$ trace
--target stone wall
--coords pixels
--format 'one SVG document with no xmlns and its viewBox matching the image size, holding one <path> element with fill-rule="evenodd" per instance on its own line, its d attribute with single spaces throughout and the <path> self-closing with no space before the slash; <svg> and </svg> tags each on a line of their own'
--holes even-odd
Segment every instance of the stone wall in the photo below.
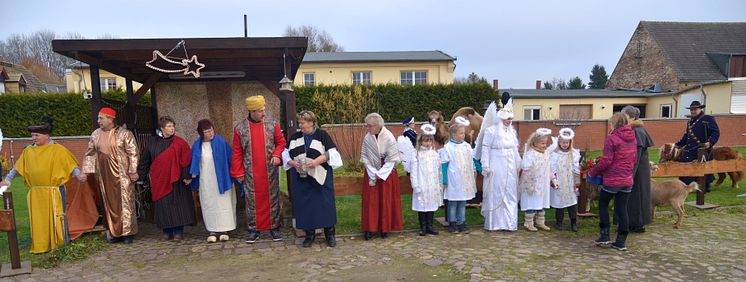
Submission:
<svg viewBox="0 0 746 282">
<path fill-rule="evenodd" d="M 679 81 L 675 71 L 662 50 L 648 31 L 643 28 L 642 25 L 638 25 L 636 30 L 625 49 L 612 74 L 606 87 L 610 89 L 625 88 L 641 88 L 648 87 L 660 82 L 664 90 L 678 90 L 685 87 Z"/>
</svg>

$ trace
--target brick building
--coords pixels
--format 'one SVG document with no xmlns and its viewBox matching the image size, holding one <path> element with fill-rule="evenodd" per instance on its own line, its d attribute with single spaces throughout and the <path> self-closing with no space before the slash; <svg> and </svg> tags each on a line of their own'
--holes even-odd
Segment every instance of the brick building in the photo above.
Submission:
<svg viewBox="0 0 746 282">
<path fill-rule="evenodd" d="M 746 76 L 746 22 L 730 23 L 702 22 L 661 22 L 641 21 L 637 27 L 610 77 L 607 88 L 612 89 L 637 89 L 653 87 L 658 82 L 661 86 L 660 92 L 677 91 L 709 81 L 720 81 Z"/>
</svg>

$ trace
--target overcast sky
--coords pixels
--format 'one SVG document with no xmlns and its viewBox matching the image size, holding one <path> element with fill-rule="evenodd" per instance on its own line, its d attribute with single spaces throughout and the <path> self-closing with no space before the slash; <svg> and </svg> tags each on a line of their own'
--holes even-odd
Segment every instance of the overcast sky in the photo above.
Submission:
<svg viewBox="0 0 746 282">
<path fill-rule="evenodd" d="M 58 1 L 23 0 L 2 2 L 0 14 L 0 40 L 14 33 L 30 33 L 47 28 L 62 36 L 73 31 L 91 39 L 105 34 L 119 38 L 243 37 L 243 14 L 248 14 L 249 36 L 281 36 L 287 26 L 313 25 L 326 31 L 348 51 L 382 51 L 441 50 L 457 58 L 456 77 L 464 77 L 473 71 L 489 80 L 500 79 L 500 88 L 534 88 L 534 80 L 566 79 L 578 75 L 587 83 L 591 67 L 600 63 L 611 73 L 639 21 L 710 21 L 727 22 L 746 21 L 746 0 L 725 1 L 697 0 L 664 1 L 642 0 L 607 1 L 447 1 L 406 0 L 344 1 L 274 1 L 182 0 L 178 1 L 106 0 Z"/>
</svg>

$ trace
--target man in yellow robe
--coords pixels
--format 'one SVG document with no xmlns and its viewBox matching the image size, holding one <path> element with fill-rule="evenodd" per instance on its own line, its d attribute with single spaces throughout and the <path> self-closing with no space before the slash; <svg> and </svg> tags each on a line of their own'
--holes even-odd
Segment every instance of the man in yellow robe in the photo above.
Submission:
<svg viewBox="0 0 746 282">
<path fill-rule="evenodd" d="M 32 137 L 33 145 L 25 148 L 8 177 L 0 183 L 0 186 L 9 185 L 14 175 L 21 175 L 24 179 L 25 185 L 30 189 L 27 196 L 32 242 L 30 253 L 44 253 L 63 245 L 69 238 L 65 213 L 64 185 L 73 175 L 83 182 L 84 178 L 77 167 L 78 162 L 71 152 L 61 145 L 51 142 L 49 135 L 52 129 L 51 120 L 43 125 L 29 127 Z"/>
</svg>

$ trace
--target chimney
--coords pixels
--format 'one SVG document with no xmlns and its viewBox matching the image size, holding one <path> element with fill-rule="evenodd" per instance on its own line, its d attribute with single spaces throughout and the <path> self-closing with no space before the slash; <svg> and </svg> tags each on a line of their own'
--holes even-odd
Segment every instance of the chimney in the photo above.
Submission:
<svg viewBox="0 0 746 282">
<path fill-rule="evenodd" d="M 493 87 L 496 91 L 499 90 L 499 80 L 495 79 L 494 81 L 493 79 Z"/>
<path fill-rule="evenodd" d="M 541 80 L 536 80 L 536 89 L 538 90 L 542 89 L 542 84 Z"/>
</svg>

